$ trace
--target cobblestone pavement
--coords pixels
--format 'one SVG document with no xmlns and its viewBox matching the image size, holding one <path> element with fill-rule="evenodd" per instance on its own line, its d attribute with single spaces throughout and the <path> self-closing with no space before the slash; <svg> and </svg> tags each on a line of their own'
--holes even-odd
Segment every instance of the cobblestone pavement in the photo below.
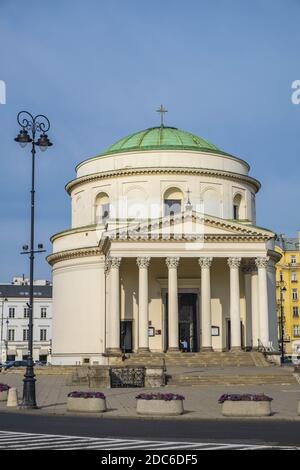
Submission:
<svg viewBox="0 0 300 470">
<path fill-rule="evenodd" d="M 230 386 L 204 386 L 166 387 L 159 389 L 148 389 L 148 391 L 170 391 L 185 395 L 185 413 L 175 419 L 215 419 L 222 418 L 221 407 L 218 403 L 219 396 L 224 393 L 264 393 L 275 399 L 272 403 L 273 415 L 265 419 L 285 419 L 300 420 L 297 414 L 298 401 L 300 400 L 300 385 L 296 383 L 291 385 L 281 384 Z M 36 384 L 38 409 L 33 413 L 52 414 L 69 414 L 66 410 L 67 395 L 70 391 L 79 390 L 86 390 L 88 386 L 72 386 L 66 385 L 66 376 L 61 375 L 57 376 L 38 375 Z M 108 409 L 102 417 L 136 417 L 136 402 L 135 397 L 142 389 L 115 389 L 100 390 L 106 393 Z M 9 372 L 0 374 L 0 382 L 17 388 L 20 401 L 22 396 L 23 375 Z M 5 403 L 0 402 L 0 411 L 10 411 L 23 412 L 17 408 L 7 408 Z"/>
</svg>

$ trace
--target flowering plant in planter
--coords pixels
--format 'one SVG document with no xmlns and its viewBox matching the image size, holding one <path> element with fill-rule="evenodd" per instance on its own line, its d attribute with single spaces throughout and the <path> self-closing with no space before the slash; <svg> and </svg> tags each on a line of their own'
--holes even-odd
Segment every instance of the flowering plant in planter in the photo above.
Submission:
<svg viewBox="0 0 300 470">
<path fill-rule="evenodd" d="M 9 385 L 0 383 L 0 392 L 4 392 L 9 390 L 10 388 L 10 386 Z"/>
<path fill-rule="evenodd" d="M 166 401 L 179 400 L 183 400 L 186 398 L 183 396 L 178 394 L 170 393 L 142 393 L 137 396 L 136 395 L 136 399 L 147 400 L 162 400 Z"/>
<path fill-rule="evenodd" d="M 222 404 L 226 401 L 249 401 L 262 402 L 262 401 L 266 402 L 270 402 L 274 399 L 264 394 L 222 394 L 218 400 L 218 403 Z"/>
<path fill-rule="evenodd" d="M 84 399 L 93 398 L 97 398 L 104 399 L 106 398 L 104 394 L 101 392 L 93 392 L 77 391 L 73 391 L 68 394 L 68 397 L 75 398 L 86 398 Z"/>
</svg>

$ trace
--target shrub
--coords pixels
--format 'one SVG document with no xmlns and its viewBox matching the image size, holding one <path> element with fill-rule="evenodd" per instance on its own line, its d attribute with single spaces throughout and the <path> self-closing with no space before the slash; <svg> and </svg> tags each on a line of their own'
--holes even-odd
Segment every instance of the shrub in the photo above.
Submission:
<svg viewBox="0 0 300 470">
<path fill-rule="evenodd" d="M 137 396 L 136 395 L 136 399 L 150 400 L 162 400 L 166 401 L 179 400 L 183 400 L 186 398 L 183 396 L 178 394 L 170 393 L 142 393 Z"/>
<path fill-rule="evenodd" d="M 222 404 L 226 401 L 271 401 L 274 399 L 264 394 L 224 394 L 219 398 L 218 403 Z"/>
<path fill-rule="evenodd" d="M 73 391 L 68 394 L 68 397 L 77 398 L 86 398 L 84 399 L 93 398 L 99 398 L 104 399 L 106 398 L 104 394 L 101 392 L 93 392 L 77 391 Z"/>
</svg>

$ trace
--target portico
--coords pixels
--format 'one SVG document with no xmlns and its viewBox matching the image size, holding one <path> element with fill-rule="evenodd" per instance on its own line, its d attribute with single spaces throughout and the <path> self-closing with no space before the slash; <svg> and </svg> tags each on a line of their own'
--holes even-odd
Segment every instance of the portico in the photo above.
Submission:
<svg viewBox="0 0 300 470">
<path fill-rule="evenodd" d="M 167 227 L 165 217 L 156 226 L 155 241 L 151 241 L 151 234 L 147 234 L 147 241 L 141 226 L 126 237 L 121 229 L 106 230 L 100 242 L 100 247 L 105 246 L 108 270 L 106 275 L 110 286 L 110 305 L 106 308 L 110 318 L 107 322 L 107 339 L 106 352 L 111 353 L 119 352 L 122 348 L 122 336 L 116 327 L 124 321 L 131 322 L 132 352 L 175 352 L 182 349 L 182 340 L 188 341 L 188 351 L 199 351 L 256 349 L 260 343 L 267 345 L 271 342 L 276 343 L 276 338 L 270 336 L 269 320 L 268 287 L 268 270 L 276 258 L 276 254 L 271 250 L 266 250 L 266 232 L 240 234 L 239 245 L 233 244 L 232 239 L 237 240 L 239 231 L 244 230 L 235 223 L 235 237 L 231 234 L 214 234 L 212 243 L 206 226 L 201 244 L 198 236 L 188 237 L 188 251 L 186 247 L 187 237 L 183 234 L 175 239 L 172 235 L 162 238 L 160 230 Z M 180 320 L 181 305 L 180 301 L 182 294 L 193 294 L 184 307 L 186 311 L 185 326 Z M 217 223 L 213 218 L 209 218 L 210 230 L 215 232 Z M 227 324 L 230 324 L 230 338 L 227 338 Z M 187 340 L 187 332 L 190 327 L 190 337 Z M 197 219 L 197 214 L 193 214 L 192 219 Z"/>
<path fill-rule="evenodd" d="M 161 288 L 161 299 L 162 303 L 161 316 L 154 314 L 155 322 L 149 314 L 149 307 L 150 303 L 148 273 L 151 259 L 148 255 L 146 258 L 136 257 L 138 267 L 137 306 L 137 316 L 132 315 L 132 323 L 137 322 L 138 326 L 137 330 L 138 338 L 132 342 L 137 345 L 136 351 L 144 353 L 150 350 L 149 340 L 153 340 L 153 336 L 149 337 L 149 326 L 154 325 L 154 334 L 162 330 L 159 336 L 164 339 L 167 330 L 167 338 L 156 344 L 155 351 L 178 351 L 180 347 L 179 318 L 179 295 L 193 292 L 196 297 L 197 316 L 200 325 L 195 325 L 197 332 L 197 348 L 193 351 L 213 351 L 213 337 L 212 326 L 225 333 L 223 318 L 213 324 L 212 317 L 212 304 L 210 284 L 211 280 L 211 267 L 214 258 L 208 257 L 199 257 L 197 260 L 201 267 L 198 279 L 190 279 L 178 278 L 178 266 L 184 258 L 176 257 L 168 257 L 164 260 L 168 268 L 168 279 L 161 278 L 157 280 Z M 230 321 L 231 331 L 230 344 L 226 344 L 225 337 L 220 340 L 217 350 L 241 350 L 243 344 L 249 348 L 258 348 L 250 325 L 256 321 L 257 311 L 252 305 L 251 297 L 259 297 L 259 340 L 266 345 L 270 340 L 268 333 L 268 307 L 264 290 L 260 289 L 253 292 L 247 288 L 248 279 L 257 276 L 257 272 L 253 266 L 253 272 L 242 273 L 242 262 L 249 261 L 247 258 L 231 257 L 226 259 L 228 266 L 230 310 L 221 314 Z M 121 348 L 120 335 L 117 326 L 126 317 L 120 301 L 120 293 L 121 285 L 118 271 L 116 264 L 120 267 L 124 262 L 126 270 L 126 258 L 117 257 L 117 262 L 112 256 L 111 261 L 111 304 L 110 311 L 113 316 L 108 324 L 108 337 L 112 338 L 107 348 L 107 352 L 120 352 Z M 268 258 L 256 258 L 255 262 L 265 265 L 260 267 L 260 279 L 266 279 Z M 251 309 L 247 311 L 246 304 L 251 304 Z M 243 285 L 243 290 L 240 285 L 240 278 Z M 163 321 L 166 316 L 167 322 Z M 163 344 L 167 342 L 167 347 Z"/>
</svg>

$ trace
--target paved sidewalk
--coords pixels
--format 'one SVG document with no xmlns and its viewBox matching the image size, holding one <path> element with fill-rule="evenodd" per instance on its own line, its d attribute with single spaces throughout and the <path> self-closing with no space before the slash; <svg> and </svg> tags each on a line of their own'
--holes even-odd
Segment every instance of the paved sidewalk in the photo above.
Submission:
<svg viewBox="0 0 300 470">
<path fill-rule="evenodd" d="M 300 400 L 300 384 L 286 385 L 271 385 L 220 386 L 166 387 L 159 389 L 148 389 L 148 391 L 170 391 L 185 395 L 185 414 L 175 419 L 223 419 L 221 412 L 221 407 L 218 403 L 219 396 L 224 393 L 265 393 L 273 398 L 272 407 L 274 414 L 270 417 L 261 419 L 285 419 L 300 420 L 300 416 L 297 415 L 298 400 Z M 40 408 L 33 413 L 52 414 L 71 414 L 66 411 L 66 401 L 68 392 L 76 390 L 86 390 L 88 386 L 66 386 L 66 376 L 53 376 L 39 375 L 37 379 L 37 401 Z M 137 417 L 135 409 L 136 403 L 135 397 L 142 389 L 106 389 L 102 390 L 106 395 L 107 399 L 108 411 L 100 416 L 107 417 Z M 19 374 L 8 373 L 0 374 L 0 382 L 18 388 L 19 400 L 22 396 L 23 376 Z M 0 403 L 0 411 L 19 412 L 27 412 L 14 408 L 7 408 L 5 403 Z"/>
</svg>

